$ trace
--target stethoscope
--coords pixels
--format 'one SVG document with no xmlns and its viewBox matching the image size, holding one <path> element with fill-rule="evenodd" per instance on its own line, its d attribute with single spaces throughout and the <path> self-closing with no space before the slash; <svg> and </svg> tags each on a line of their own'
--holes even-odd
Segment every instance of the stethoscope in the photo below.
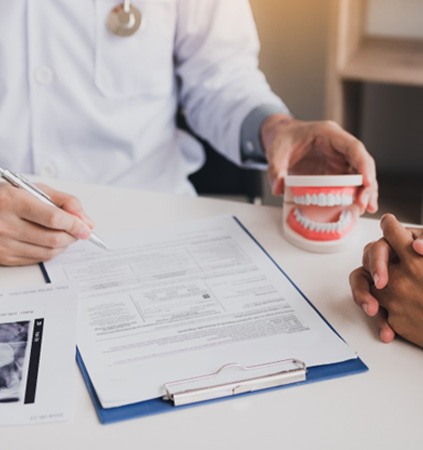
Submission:
<svg viewBox="0 0 423 450">
<path fill-rule="evenodd" d="M 138 30 L 141 24 L 141 13 L 135 6 L 131 5 L 130 0 L 124 0 L 123 3 L 118 5 L 111 10 L 109 14 L 107 24 L 110 31 L 114 34 L 118 36 L 124 37 L 131 36 Z"/>
</svg>

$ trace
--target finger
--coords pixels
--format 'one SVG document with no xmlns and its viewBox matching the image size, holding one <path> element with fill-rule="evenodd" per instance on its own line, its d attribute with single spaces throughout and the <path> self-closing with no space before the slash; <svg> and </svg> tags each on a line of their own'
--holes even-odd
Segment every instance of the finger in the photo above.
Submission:
<svg viewBox="0 0 423 450">
<path fill-rule="evenodd" d="M 373 209 L 377 208 L 377 192 L 376 169 L 374 160 L 366 149 L 363 143 L 347 132 L 334 122 L 327 122 L 325 132 L 332 145 L 338 152 L 342 153 L 354 169 L 363 176 L 363 187 L 368 188 L 367 195 L 369 204 L 368 208 Z"/>
<path fill-rule="evenodd" d="M 423 256 L 423 238 L 418 238 L 420 239 L 416 239 L 412 244 L 412 246 L 416 253 L 417 253 Z"/>
<path fill-rule="evenodd" d="M 362 266 L 351 273 L 349 279 L 352 292 L 353 298 L 356 304 L 361 307 L 368 316 L 373 317 L 378 313 L 379 309 L 379 304 L 375 297 L 370 292 L 372 281 L 370 275 Z"/>
<path fill-rule="evenodd" d="M 370 273 L 375 286 L 378 289 L 382 289 L 387 285 L 389 278 L 389 274 L 388 270 L 389 264 L 391 258 L 392 250 L 387 241 L 383 238 L 369 244 L 365 248 L 363 254 L 363 267 Z"/>
<path fill-rule="evenodd" d="M 66 248 L 76 240 L 76 238 L 66 232 L 49 229 L 30 222 L 22 221 L 21 225 L 18 232 L 15 237 L 19 242 L 40 246 L 47 248 Z"/>
<path fill-rule="evenodd" d="M 378 184 L 375 179 L 374 185 L 370 187 L 359 189 L 357 197 L 357 203 L 360 208 L 360 212 L 361 214 L 366 211 L 370 213 L 375 213 L 378 209 Z"/>
<path fill-rule="evenodd" d="M 64 231 L 76 238 L 81 239 L 88 239 L 91 234 L 91 230 L 86 223 L 74 215 L 61 209 L 41 202 L 36 199 L 26 192 L 22 192 L 21 200 L 17 206 L 17 209 L 21 218 L 50 229 Z"/>
<path fill-rule="evenodd" d="M 37 245 L 22 242 L 14 240 L 1 240 L 0 257 L 0 265 L 11 266 L 34 264 L 41 262 L 48 261 L 64 251 L 67 247 L 55 248 L 48 248 Z"/>
<path fill-rule="evenodd" d="M 412 245 L 413 248 L 415 252 L 423 256 L 423 229 L 421 228 L 415 228 L 407 227 L 407 228 L 412 234 L 414 241 Z"/>
<path fill-rule="evenodd" d="M 383 232 L 384 237 L 391 247 L 401 260 L 410 253 L 410 249 L 414 239 L 412 233 L 408 230 L 396 219 L 394 215 L 390 214 L 385 214 L 381 219 L 381 228 Z"/>
<path fill-rule="evenodd" d="M 285 179 L 288 173 L 291 155 L 289 148 L 279 139 L 275 138 L 271 145 L 270 151 L 268 153 L 270 155 L 268 162 L 268 175 L 271 187 L 271 191 L 274 196 L 279 196 L 284 192 L 285 184 Z"/>
<path fill-rule="evenodd" d="M 92 229 L 94 228 L 94 223 L 91 218 L 88 217 L 83 208 L 79 200 L 74 196 L 52 189 L 45 185 L 39 185 L 52 199 L 55 204 L 60 208 L 80 218 Z"/>
<path fill-rule="evenodd" d="M 266 156 L 268 163 L 268 175 L 273 195 L 279 195 L 283 193 L 284 189 L 284 181 L 289 169 L 294 145 L 293 142 L 293 127 L 297 122 L 290 116 L 282 114 L 274 114 L 266 119 L 263 123 L 261 129 L 261 136 L 265 151 Z"/>
<path fill-rule="evenodd" d="M 395 332 L 391 327 L 388 322 L 388 314 L 384 308 L 380 308 L 379 312 L 375 317 L 376 325 L 378 329 L 379 333 L 380 340 L 385 343 L 391 343 L 395 338 Z"/>
</svg>

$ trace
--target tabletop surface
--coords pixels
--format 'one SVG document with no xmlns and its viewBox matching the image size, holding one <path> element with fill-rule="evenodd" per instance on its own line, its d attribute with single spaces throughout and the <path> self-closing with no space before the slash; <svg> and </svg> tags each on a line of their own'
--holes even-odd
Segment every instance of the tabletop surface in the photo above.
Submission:
<svg viewBox="0 0 423 450">
<path fill-rule="evenodd" d="M 0 449 L 60 450 L 93 448 L 110 449 L 165 449 L 172 448 L 188 450 L 229 449 L 362 449 L 421 449 L 423 441 L 422 411 L 423 390 L 420 386 L 423 374 L 423 350 L 399 339 L 388 345 L 379 342 L 374 325 L 352 301 L 348 280 L 349 272 L 360 264 L 363 245 L 381 236 L 377 220 L 361 219 L 358 245 L 348 251 L 332 254 L 313 254 L 297 249 L 284 240 L 281 230 L 281 209 L 276 207 L 255 206 L 231 201 L 174 196 L 60 181 L 53 181 L 50 185 L 77 196 L 96 223 L 96 231 L 100 236 L 110 231 L 141 230 L 204 217 L 226 214 L 237 216 L 269 253 L 370 368 L 367 373 L 246 396 L 109 425 L 99 423 L 81 376 L 76 365 L 75 412 L 72 422 L 39 425 L 2 427 L 0 431 Z M 20 268 L 0 268 L 0 287 L 5 288 L 28 286 L 44 282 L 39 267 L 33 266 Z"/>
</svg>

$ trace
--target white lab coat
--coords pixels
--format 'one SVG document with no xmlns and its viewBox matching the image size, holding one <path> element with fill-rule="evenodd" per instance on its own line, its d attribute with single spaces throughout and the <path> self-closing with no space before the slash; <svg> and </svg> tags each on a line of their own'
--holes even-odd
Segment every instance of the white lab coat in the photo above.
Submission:
<svg viewBox="0 0 423 450">
<path fill-rule="evenodd" d="M 178 104 L 183 103 L 190 125 L 233 161 L 240 163 L 240 126 L 250 111 L 263 103 L 283 106 L 282 102 L 271 92 L 261 72 L 257 70 L 258 41 L 248 0 L 137 0 L 133 2 L 143 15 L 142 28 L 132 37 L 116 37 L 106 27 L 107 15 L 118 0 L 0 0 L 0 165 L 19 172 L 113 185 L 179 193 L 193 192 L 186 176 L 202 166 L 203 155 L 199 145 L 175 128 L 175 112 Z"/>
</svg>

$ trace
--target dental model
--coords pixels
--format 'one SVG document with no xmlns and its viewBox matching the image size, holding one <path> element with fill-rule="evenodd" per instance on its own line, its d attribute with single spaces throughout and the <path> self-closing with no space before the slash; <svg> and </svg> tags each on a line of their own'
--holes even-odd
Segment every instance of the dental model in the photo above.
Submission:
<svg viewBox="0 0 423 450">
<path fill-rule="evenodd" d="M 325 175 L 323 176 L 287 176 L 285 180 L 285 189 L 283 211 L 283 229 L 286 239 L 294 245 L 309 251 L 326 253 L 340 251 L 346 249 L 354 241 L 357 221 L 357 208 L 354 208 L 357 188 L 362 185 L 362 175 Z"/>
</svg>

